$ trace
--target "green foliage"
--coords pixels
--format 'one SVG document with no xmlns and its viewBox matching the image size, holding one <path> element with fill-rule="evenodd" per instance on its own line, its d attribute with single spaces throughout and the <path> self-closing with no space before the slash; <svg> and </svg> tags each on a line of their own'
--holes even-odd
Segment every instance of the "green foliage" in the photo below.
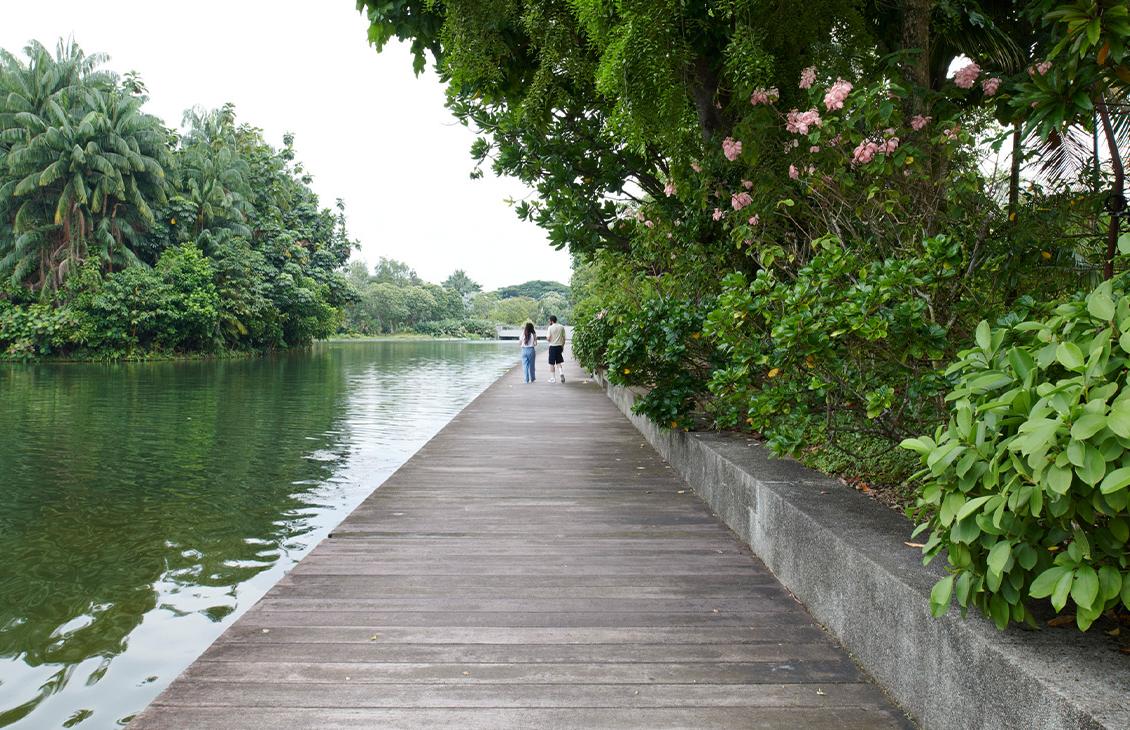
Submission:
<svg viewBox="0 0 1130 730">
<path fill-rule="evenodd" d="M 823 440 L 835 442 L 837 430 L 878 434 L 894 440 L 917 431 L 936 416 L 938 397 L 947 385 L 933 364 L 947 352 L 946 330 L 928 305 L 946 291 L 961 263 L 959 246 L 943 237 L 929 240 L 914 258 L 877 260 L 863 266 L 842 242 L 830 237 L 814 242 L 815 256 L 789 280 L 763 269 L 751 283 L 739 272 L 727 276 L 717 307 L 709 313 L 704 331 L 718 349 L 724 366 L 713 372 L 708 386 L 714 397 L 708 407 L 719 424 L 728 428 L 750 428 L 766 436 L 770 447 L 781 453 L 796 453 L 802 446 Z"/>
<path fill-rule="evenodd" d="M 711 354 L 702 337 L 703 313 L 710 303 L 683 300 L 656 293 L 647 298 L 638 311 L 610 310 L 601 317 L 588 320 L 581 328 L 580 349 L 586 363 L 603 348 L 603 363 L 607 370 L 607 377 L 614 384 L 648 388 L 636 402 L 633 409 L 665 427 L 689 429 L 692 424 L 690 419 L 704 390 L 704 373 L 709 371 Z"/>
<path fill-rule="evenodd" d="M 339 200 L 336 212 L 321 208 L 287 136 L 280 151 L 267 144 L 257 128 L 237 124 L 233 106 L 214 111 L 192 110 L 184 116 L 188 131 L 181 138 L 144 111 L 144 86 L 134 75 L 123 80 L 98 68 L 104 56 L 86 56 L 76 45 L 61 43 L 54 55 L 34 41 L 26 47 L 27 62 L 0 52 L 0 272 L 8 286 L 0 295 L 0 356 L 131 357 L 228 349 L 269 349 L 301 345 L 336 332 L 342 324 L 341 308 L 354 294 L 339 271 L 355 246 L 346 233 L 344 207 Z"/>
<path fill-rule="evenodd" d="M 1125 275 L 1056 307 L 1050 317 L 1025 320 L 1007 319 L 996 329 L 984 321 L 976 329 L 976 346 L 962 352 L 947 373 L 955 379 L 948 397 L 950 419 L 932 435 L 904 440 L 903 446 L 920 454 L 924 466 L 917 513 L 927 519 L 918 530 L 931 530 L 924 549 L 928 561 L 946 550 L 951 574 L 936 585 L 931 602 L 935 615 L 944 614 L 955 596 L 962 611 L 975 605 L 1003 629 L 1010 621 L 1032 621 L 1028 600 L 1048 598 L 1057 612 L 1071 604 L 1079 628 L 1085 630 L 1108 608 L 1130 606 L 1130 396 L 1126 380 L 1130 348 L 1130 296 Z"/>
</svg>

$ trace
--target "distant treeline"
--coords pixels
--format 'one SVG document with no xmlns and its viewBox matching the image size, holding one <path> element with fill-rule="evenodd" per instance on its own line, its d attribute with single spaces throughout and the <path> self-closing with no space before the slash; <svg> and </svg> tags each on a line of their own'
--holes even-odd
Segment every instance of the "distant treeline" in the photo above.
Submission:
<svg viewBox="0 0 1130 730">
<path fill-rule="evenodd" d="M 422 281 L 406 263 L 382 257 L 371 272 L 364 262 L 354 261 L 348 266 L 347 279 L 359 296 L 345 307 L 345 328 L 350 332 L 370 335 L 409 332 L 439 336 L 470 337 L 494 337 L 496 325 L 520 325 L 527 321 L 544 322 L 553 314 L 562 322 L 568 322 L 573 314 L 569 287 L 558 282 L 534 281 L 486 292 L 462 270 L 456 270 L 440 285 Z"/>
</svg>

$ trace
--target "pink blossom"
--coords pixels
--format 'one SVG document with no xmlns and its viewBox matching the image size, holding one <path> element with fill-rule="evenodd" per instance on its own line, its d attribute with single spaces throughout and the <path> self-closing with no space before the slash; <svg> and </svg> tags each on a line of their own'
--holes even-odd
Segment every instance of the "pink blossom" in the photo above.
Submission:
<svg viewBox="0 0 1130 730">
<path fill-rule="evenodd" d="M 724 154 L 728 160 L 733 161 L 737 159 L 740 155 L 742 150 L 742 143 L 728 136 L 722 143 L 722 146 Z"/>
<path fill-rule="evenodd" d="M 829 89 L 825 95 L 824 99 L 824 103 L 828 111 L 842 109 L 844 105 L 844 101 L 853 88 L 852 84 L 842 79 L 838 79 Z"/>
<path fill-rule="evenodd" d="M 1052 65 L 1050 61 L 1045 60 L 1028 69 L 1029 75 L 1033 76 L 1037 74 L 1044 75 L 1051 69 Z"/>
<path fill-rule="evenodd" d="M 753 186 L 753 182 L 749 180 L 744 180 L 744 178 L 741 182 L 742 186 L 747 190 L 751 190 Z"/>
<path fill-rule="evenodd" d="M 645 215 L 642 209 L 637 209 L 636 214 L 636 219 L 641 222 L 645 220 Z"/>
<path fill-rule="evenodd" d="M 715 208 L 712 215 L 713 220 L 716 221 L 720 220 L 724 214 L 722 210 L 718 208 Z"/>
<path fill-rule="evenodd" d="M 869 141 L 865 140 L 858 145 L 853 152 L 853 157 L 852 162 L 856 164 L 866 164 L 872 161 L 874 157 L 879 150 L 879 145 L 873 141 Z"/>
<path fill-rule="evenodd" d="M 795 166 L 795 165 L 790 164 L 788 173 L 790 178 L 794 180 L 799 178 L 799 172 Z"/>
<path fill-rule="evenodd" d="M 786 121 L 786 127 L 787 131 L 797 134 L 803 135 L 808 134 L 810 126 L 821 126 L 822 121 L 818 112 L 815 108 L 805 112 L 800 112 L 794 109 L 788 113 Z"/>
<path fill-rule="evenodd" d="M 975 81 L 982 71 L 976 62 L 972 62 L 957 71 L 954 77 L 954 84 L 960 88 L 967 89 L 972 87 Z"/>
<path fill-rule="evenodd" d="M 677 191 L 674 182 L 669 180 L 664 187 L 664 191 L 665 195 L 669 197 L 675 195 Z"/>
<path fill-rule="evenodd" d="M 753 91 L 750 100 L 751 105 L 755 106 L 761 104 L 767 105 L 779 100 L 779 91 L 775 86 L 767 89 L 759 87 Z"/>
<path fill-rule="evenodd" d="M 911 121 L 912 130 L 919 131 L 926 127 L 932 120 L 931 116 L 916 115 Z"/>
<path fill-rule="evenodd" d="M 943 134 L 947 140 L 953 141 L 958 139 L 958 133 L 960 129 L 959 125 L 955 125 L 948 129 L 944 130 Z"/>
<path fill-rule="evenodd" d="M 809 152 L 813 154 L 819 153 L 821 151 L 821 147 L 818 145 L 814 145 L 809 147 Z"/>
<path fill-rule="evenodd" d="M 810 165 L 806 167 L 805 173 L 808 175 L 812 175 L 815 173 L 816 169 L 814 165 Z"/>
<path fill-rule="evenodd" d="M 816 70 L 815 66 L 809 66 L 802 70 L 799 84 L 799 88 L 804 89 L 809 89 L 815 81 L 816 75 Z"/>
<path fill-rule="evenodd" d="M 648 228 L 652 228 L 654 225 L 653 221 L 649 220 L 644 220 L 644 225 Z"/>
<path fill-rule="evenodd" d="M 997 92 L 1002 82 L 1000 78 L 993 77 L 982 80 L 982 87 L 985 97 L 993 97 Z"/>
<path fill-rule="evenodd" d="M 896 137 L 891 137 L 880 144 L 877 151 L 883 154 L 889 154 L 894 152 L 899 147 L 899 139 Z"/>
<path fill-rule="evenodd" d="M 696 162 L 692 161 L 690 164 L 691 168 L 697 173 L 702 173 L 702 167 Z"/>
<path fill-rule="evenodd" d="M 734 210 L 740 210 L 752 203 L 752 198 L 748 192 L 741 191 L 732 195 L 731 199 L 731 203 Z"/>
<path fill-rule="evenodd" d="M 671 239 L 673 238 L 673 234 L 670 232 L 669 231 L 666 235 L 667 239 Z"/>
<path fill-rule="evenodd" d="M 827 146 L 833 147 L 837 146 L 841 143 L 842 139 L 842 134 L 837 134 L 827 142 Z"/>
<path fill-rule="evenodd" d="M 750 217 L 748 221 L 749 225 L 754 226 L 758 225 L 760 221 L 759 214 L 755 214 L 754 216 Z"/>
</svg>

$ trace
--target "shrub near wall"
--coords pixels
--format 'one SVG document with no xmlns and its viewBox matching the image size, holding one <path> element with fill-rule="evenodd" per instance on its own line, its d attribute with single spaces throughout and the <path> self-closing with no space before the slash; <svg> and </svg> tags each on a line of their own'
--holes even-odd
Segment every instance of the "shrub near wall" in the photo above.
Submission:
<svg viewBox="0 0 1130 730">
<path fill-rule="evenodd" d="M 1010 621 L 1034 623 L 1029 600 L 1048 598 L 1057 613 L 1070 607 L 1080 629 L 1086 630 L 1105 610 L 1130 607 L 1130 392 L 1127 386 L 1127 366 L 1130 361 L 1130 279 L 1124 275 L 1057 307 L 1050 317 L 993 328 L 983 321 L 976 331 L 976 347 L 963 351 L 948 372 L 957 382 L 949 396 L 950 419 L 931 436 L 904 440 L 903 446 L 920 454 L 924 465 L 918 513 L 927 519 L 918 529 L 931 531 L 924 548 L 927 562 L 946 550 L 951 574 L 934 585 L 930 606 L 935 615 L 945 614 L 955 596 L 962 612 L 975 605 L 1003 629 Z"/>
</svg>

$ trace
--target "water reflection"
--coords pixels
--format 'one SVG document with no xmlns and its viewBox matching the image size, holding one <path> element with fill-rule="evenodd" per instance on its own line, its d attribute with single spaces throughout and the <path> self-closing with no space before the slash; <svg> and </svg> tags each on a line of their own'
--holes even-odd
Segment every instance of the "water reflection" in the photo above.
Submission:
<svg viewBox="0 0 1130 730">
<path fill-rule="evenodd" d="M 246 361 L 107 365 L 36 365 L 0 367 L 0 625 L 0 727 L 111 726 L 137 712 L 374 487 L 516 359 L 512 348 L 491 343 L 431 342 L 372 342 L 321 345 L 307 352 Z"/>
</svg>

